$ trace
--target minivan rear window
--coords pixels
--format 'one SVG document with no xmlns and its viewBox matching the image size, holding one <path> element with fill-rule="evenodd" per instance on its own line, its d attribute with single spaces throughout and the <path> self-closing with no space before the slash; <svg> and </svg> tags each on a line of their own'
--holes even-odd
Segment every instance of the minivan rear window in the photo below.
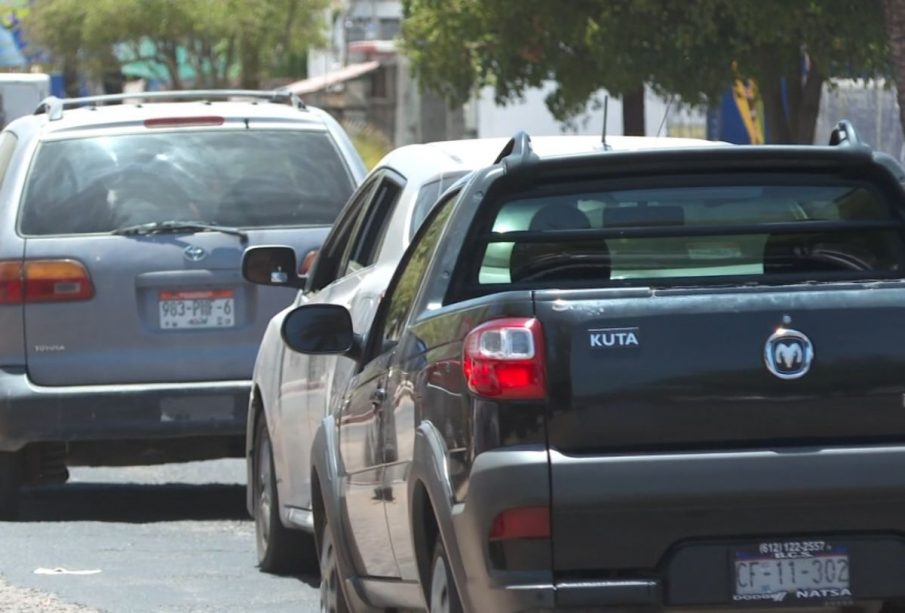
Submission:
<svg viewBox="0 0 905 613">
<path fill-rule="evenodd" d="M 703 282 L 714 277 L 729 277 L 745 281 L 792 275 L 812 278 L 898 276 L 903 268 L 902 225 L 881 193 L 868 183 L 791 184 L 742 184 L 597 191 L 519 199 L 501 204 L 487 240 L 478 276 L 478 285 L 525 283 L 546 286 L 557 284 L 603 285 L 669 283 L 679 279 Z"/>
<path fill-rule="evenodd" d="M 20 208 L 20 230 L 23 235 L 55 235 L 110 232 L 129 225 L 171 220 L 204 222 L 239 227 L 331 225 L 355 185 L 331 137 L 327 132 L 292 130 L 180 130 L 163 133 L 113 135 L 42 142 L 33 160 Z"/>
</svg>

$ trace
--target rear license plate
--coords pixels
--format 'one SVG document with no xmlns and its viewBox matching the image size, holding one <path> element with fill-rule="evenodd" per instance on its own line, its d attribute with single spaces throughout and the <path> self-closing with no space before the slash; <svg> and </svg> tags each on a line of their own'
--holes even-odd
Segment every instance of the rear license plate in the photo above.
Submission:
<svg viewBox="0 0 905 613">
<path fill-rule="evenodd" d="M 161 292 L 159 296 L 159 320 L 161 329 L 229 328 L 235 326 L 235 300 L 233 290 L 206 290 L 202 291 L 185 291 Z"/>
<path fill-rule="evenodd" d="M 768 603 L 799 603 L 846 599 L 851 598 L 849 555 L 846 547 L 819 540 L 765 542 L 752 547 L 736 549 L 732 562 L 732 574 L 734 581 L 733 600 L 737 602 Z"/>
</svg>

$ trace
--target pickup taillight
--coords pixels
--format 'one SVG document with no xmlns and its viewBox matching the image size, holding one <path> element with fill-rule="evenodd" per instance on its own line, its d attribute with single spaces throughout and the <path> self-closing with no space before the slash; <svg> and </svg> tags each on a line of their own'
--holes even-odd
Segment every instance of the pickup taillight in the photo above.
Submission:
<svg viewBox="0 0 905 613">
<path fill-rule="evenodd" d="M 94 289 L 87 269 L 78 261 L 67 259 L 52 260 L 10 261 L 0 262 L 0 304 L 11 304 L 78 301 L 91 299 L 94 295 Z"/>
<path fill-rule="evenodd" d="M 497 515 L 492 523 L 489 535 L 490 542 L 532 539 L 549 539 L 551 535 L 550 507 L 542 506 L 537 507 L 530 507 L 510 508 Z"/>
<path fill-rule="evenodd" d="M 486 322 L 473 329 L 465 338 L 463 353 L 463 370 L 469 389 L 477 395 L 503 400 L 510 399 L 543 399 L 546 395 L 546 387 L 543 336 L 540 322 L 532 318 L 504 318 Z"/>
</svg>

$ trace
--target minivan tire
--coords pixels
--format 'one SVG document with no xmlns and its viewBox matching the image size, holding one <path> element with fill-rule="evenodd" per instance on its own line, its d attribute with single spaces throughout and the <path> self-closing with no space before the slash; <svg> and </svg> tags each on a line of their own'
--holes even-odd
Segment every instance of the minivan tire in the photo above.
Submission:
<svg viewBox="0 0 905 613">
<path fill-rule="evenodd" d="M 438 535 L 434 550 L 431 565 L 431 571 L 428 595 L 429 600 L 428 605 L 430 613 L 462 613 L 463 609 L 460 597 L 457 590 L 447 554 L 441 538 Z"/>
<path fill-rule="evenodd" d="M 19 490 L 22 483 L 23 471 L 22 454 L 17 452 L 0 452 L 0 520 L 5 521 L 15 520 L 18 515 L 18 506 Z"/>
<path fill-rule="evenodd" d="M 313 536 L 301 531 L 288 528 L 282 524 L 279 513 L 280 506 L 276 483 L 272 447 L 265 417 L 262 413 L 257 422 L 254 445 L 253 503 L 258 563 L 261 571 L 274 574 L 315 574 L 318 570 L 318 558 Z"/>
</svg>

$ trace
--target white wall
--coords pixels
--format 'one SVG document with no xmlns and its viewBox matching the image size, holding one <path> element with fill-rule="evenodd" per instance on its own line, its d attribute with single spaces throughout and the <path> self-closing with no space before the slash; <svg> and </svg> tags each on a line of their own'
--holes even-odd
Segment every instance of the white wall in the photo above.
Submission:
<svg viewBox="0 0 905 613">
<path fill-rule="evenodd" d="M 905 138 L 901 127 L 895 86 L 881 80 L 872 81 L 852 80 L 837 80 L 832 84 L 824 85 L 815 133 L 815 144 L 826 145 L 833 128 L 840 119 L 847 119 L 851 121 L 859 137 L 876 149 L 894 156 L 901 162 L 905 162 Z"/>
<path fill-rule="evenodd" d="M 401 19 L 403 14 L 401 1 L 397 0 L 353 0 L 350 2 L 347 0 L 347 4 L 349 11 L 349 15 L 358 18 L 394 18 Z"/>
<path fill-rule="evenodd" d="M 584 134 L 601 134 L 603 125 L 603 102 L 607 94 L 604 89 L 597 92 L 588 103 L 585 112 L 566 124 L 558 122 L 546 107 L 545 97 L 555 89 L 555 83 L 549 82 L 544 87 L 529 90 L 522 100 L 505 106 L 498 105 L 493 101 L 493 88 L 484 88 L 472 103 L 468 115 L 473 123 L 469 128 L 475 131 L 477 137 L 491 137 L 510 136 L 521 129 L 533 135 Z M 689 125 L 695 136 L 703 136 L 706 121 L 703 113 L 683 111 L 671 104 L 669 115 L 663 129 L 663 136 L 681 126 Z M 667 101 L 647 90 L 645 100 L 645 127 L 647 135 L 656 135 L 667 108 Z M 611 97 L 608 104 L 607 123 L 607 134 L 623 135 L 622 108 L 621 99 Z"/>
<path fill-rule="evenodd" d="M 0 76 L 0 92 L 4 117 L 6 123 L 23 116 L 32 114 L 43 99 L 50 95 L 50 77 L 45 74 L 29 74 L 5 73 Z"/>
</svg>

